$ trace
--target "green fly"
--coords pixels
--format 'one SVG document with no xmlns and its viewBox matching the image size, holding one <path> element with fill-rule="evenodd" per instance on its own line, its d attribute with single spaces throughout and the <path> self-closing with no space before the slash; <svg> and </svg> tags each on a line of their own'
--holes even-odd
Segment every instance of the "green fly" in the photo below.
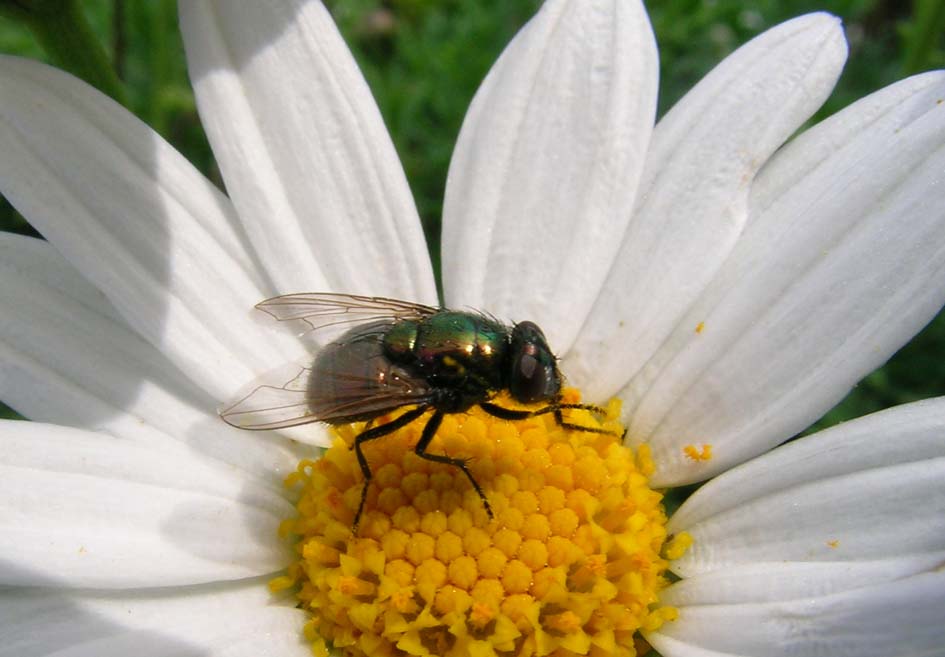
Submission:
<svg viewBox="0 0 945 657">
<path fill-rule="evenodd" d="M 219 412 L 229 425 L 252 430 L 278 429 L 313 422 L 323 422 L 332 425 L 371 421 L 401 407 L 413 407 L 387 423 L 367 427 L 354 439 L 353 448 L 365 480 L 354 522 L 355 533 L 361 518 L 372 473 L 362 450 L 363 445 L 400 429 L 432 410 L 414 450 L 420 458 L 457 467 L 463 472 L 477 492 L 490 518 L 494 515 L 485 494 L 463 459 L 427 452 L 445 414 L 461 413 L 476 405 L 497 418 L 513 421 L 551 413 L 559 426 L 580 431 L 612 434 L 605 429 L 576 425 L 564 420 L 563 409 L 585 409 L 599 414 L 604 411 L 593 405 L 563 403 L 561 399 L 562 377 L 555 358 L 540 327 L 528 320 L 509 326 L 484 313 L 452 310 L 386 298 L 330 293 L 305 293 L 280 296 L 260 302 L 256 307 L 282 322 L 301 321 L 309 332 L 347 328 L 319 349 L 310 364 L 298 369 L 289 381 L 281 385 L 257 385 Z M 520 403 L 541 405 L 530 410 L 505 408 L 489 401 L 502 390 Z"/>
</svg>

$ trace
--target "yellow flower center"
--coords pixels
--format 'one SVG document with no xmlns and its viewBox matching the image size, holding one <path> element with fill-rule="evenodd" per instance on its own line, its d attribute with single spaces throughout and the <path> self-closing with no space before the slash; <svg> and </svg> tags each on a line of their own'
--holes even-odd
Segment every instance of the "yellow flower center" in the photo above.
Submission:
<svg viewBox="0 0 945 657">
<path fill-rule="evenodd" d="M 684 535 L 664 547 L 666 518 L 659 493 L 648 488 L 647 479 L 654 468 L 646 445 L 634 451 L 620 443 L 619 402 L 611 401 L 603 418 L 584 410 L 565 410 L 567 422 L 610 431 L 604 434 L 564 429 L 550 413 L 520 421 L 499 420 L 478 409 L 445 417 L 428 451 L 465 459 L 495 513 L 492 520 L 466 476 L 457 467 L 423 460 L 413 452 L 424 423 L 422 418 L 381 439 L 363 445 L 373 475 L 357 535 L 351 532 L 364 480 L 351 446 L 364 424 L 336 427 L 334 443 L 319 461 L 303 461 L 285 484 L 298 492 L 298 517 L 283 522 L 282 536 L 296 541 L 298 559 L 285 575 L 269 582 L 273 592 L 293 588 L 311 617 L 305 631 L 316 655 L 327 656 L 329 644 L 351 656 L 494 657 L 637 654 L 646 647 L 637 634 L 675 618 L 676 609 L 658 606 L 658 592 L 667 585 L 667 559 L 680 557 L 688 544 Z M 506 395 L 493 400 L 503 407 L 517 407 Z M 580 394 L 568 389 L 564 402 L 577 403 Z M 375 426 L 397 416 L 376 419 Z"/>
</svg>

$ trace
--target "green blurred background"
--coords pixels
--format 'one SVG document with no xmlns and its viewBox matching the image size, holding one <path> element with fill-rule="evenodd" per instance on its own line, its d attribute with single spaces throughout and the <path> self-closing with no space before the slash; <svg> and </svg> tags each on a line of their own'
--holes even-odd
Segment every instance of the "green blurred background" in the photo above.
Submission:
<svg viewBox="0 0 945 657">
<path fill-rule="evenodd" d="M 435 263 L 439 257 L 439 223 L 447 165 L 465 110 L 481 79 L 509 40 L 541 3 L 534 0 L 336 0 L 327 3 L 368 79 L 398 149 L 419 208 Z M 819 120 L 860 97 L 912 73 L 945 66 L 945 0 L 793 0 L 741 2 L 722 0 L 655 0 L 647 4 L 659 44 L 661 64 L 660 115 L 716 63 L 741 44 L 780 21 L 809 11 L 826 10 L 843 18 L 851 50 L 848 64 L 833 96 L 814 119 Z M 49 41 L 36 24 L 51 7 L 55 20 L 84 20 L 103 55 L 117 73 L 117 79 L 99 83 L 158 131 L 219 185 L 219 176 L 197 118 L 176 23 L 176 3 L 168 0 L 0 0 L 0 51 L 47 61 L 67 69 L 77 63 L 41 46 Z M 824 426 L 903 402 L 945 393 L 945 312 L 886 365 L 869 376 L 817 426 Z M 32 234 L 32 228 L 1 198 L 0 229 Z M 0 406 L 1 417 L 16 417 L 8 408 Z"/>
</svg>

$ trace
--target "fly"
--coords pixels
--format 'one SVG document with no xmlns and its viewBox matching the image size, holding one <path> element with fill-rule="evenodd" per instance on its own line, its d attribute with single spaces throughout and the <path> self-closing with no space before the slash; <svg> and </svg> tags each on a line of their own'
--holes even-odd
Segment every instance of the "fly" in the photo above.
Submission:
<svg viewBox="0 0 945 657">
<path fill-rule="evenodd" d="M 512 421 L 551 413 L 557 424 L 568 429 L 597 433 L 614 433 L 604 429 L 566 422 L 562 410 L 581 409 L 604 413 L 598 406 L 561 402 L 562 377 L 542 330 L 533 322 L 525 321 L 509 326 L 486 314 L 446 309 L 380 297 L 325 293 L 304 293 L 273 297 L 255 306 L 280 321 L 304 322 L 307 331 L 347 328 L 318 351 L 310 365 L 279 387 L 262 383 L 219 412 L 225 422 L 242 429 L 271 430 L 315 422 L 336 425 L 373 420 L 399 408 L 413 407 L 389 422 L 364 429 L 352 443 L 365 481 L 352 528 L 356 534 L 372 476 L 362 445 L 400 429 L 432 410 L 414 450 L 419 458 L 460 468 L 473 486 L 490 518 L 494 516 L 487 498 L 467 466 L 467 460 L 426 451 L 446 414 L 461 413 L 475 406 L 500 419 Z M 518 403 L 542 405 L 530 410 L 505 408 L 490 401 L 499 391 L 507 391 Z"/>
</svg>

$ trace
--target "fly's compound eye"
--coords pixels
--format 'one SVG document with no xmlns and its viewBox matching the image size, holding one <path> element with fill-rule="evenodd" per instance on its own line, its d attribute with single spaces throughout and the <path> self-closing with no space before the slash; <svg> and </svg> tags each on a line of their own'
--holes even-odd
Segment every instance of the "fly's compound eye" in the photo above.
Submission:
<svg viewBox="0 0 945 657">
<path fill-rule="evenodd" d="M 555 359 L 540 328 L 534 323 L 526 321 L 516 324 L 513 329 L 511 338 L 509 384 L 510 393 L 516 400 L 526 403 L 552 400 L 558 396 L 561 384 L 560 378 Z"/>
</svg>

